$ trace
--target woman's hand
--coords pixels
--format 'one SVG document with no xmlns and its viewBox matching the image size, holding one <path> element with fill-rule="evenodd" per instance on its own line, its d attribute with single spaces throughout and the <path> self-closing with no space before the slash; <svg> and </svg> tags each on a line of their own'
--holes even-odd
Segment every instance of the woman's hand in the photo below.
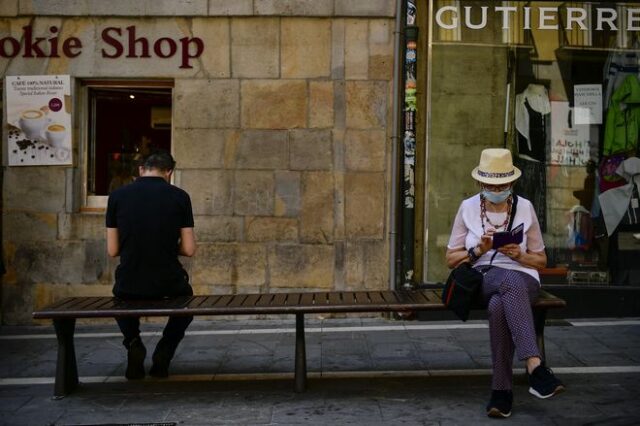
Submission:
<svg viewBox="0 0 640 426">
<path fill-rule="evenodd" d="M 513 244 L 507 244 L 499 248 L 498 249 L 499 252 L 508 257 L 514 260 L 518 261 L 522 254 L 521 247 L 517 244 L 511 243 Z"/>
<path fill-rule="evenodd" d="M 477 246 L 477 247 L 480 252 L 481 253 L 476 253 L 480 256 L 489 251 L 492 247 L 493 242 L 492 241 L 492 236 L 495 231 L 490 229 L 486 232 L 488 233 L 482 235 L 480 241 Z"/>
<path fill-rule="evenodd" d="M 524 250 L 517 244 L 508 244 L 498 249 L 498 251 L 524 266 L 536 269 L 541 269 L 545 267 L 547 260 L 545 252 L 532 252 L 528 250 Z"/>
</svg>

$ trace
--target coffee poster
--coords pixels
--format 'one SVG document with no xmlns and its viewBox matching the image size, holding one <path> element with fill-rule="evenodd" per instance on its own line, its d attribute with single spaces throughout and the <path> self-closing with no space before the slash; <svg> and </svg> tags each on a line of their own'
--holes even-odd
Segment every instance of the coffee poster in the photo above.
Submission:
<svg viewBox="0 0 640 426">
<path fill-rule="evenodd" d="M 8 134 L 7 150 L 8 166 L 72 165 L 70 76 L 66 75 L 44 75 L 42 76 L 7 76 L 5 85 Z"/>
</svg>

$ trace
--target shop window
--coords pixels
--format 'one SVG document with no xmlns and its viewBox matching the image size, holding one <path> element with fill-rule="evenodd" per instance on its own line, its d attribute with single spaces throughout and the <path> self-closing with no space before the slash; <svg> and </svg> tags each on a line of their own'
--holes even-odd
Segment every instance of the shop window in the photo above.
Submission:
<svg viewBox="0 0 640 426">
<path fill-rule="evenodd" d="M 136 176 L 139 163 L 144 156 L 156 148 L 171 151 L 172 82 L 157 82 L 85 81 L 84 85 L 88 105 L 87 116 L 86 171 L 86 208 L 105 207 L 108 194 L 117 188 L 133 181 Z"/>
<path fill-rule="evenodd" d="M 630 185 L 623 216 L 615 223 L 604 223 L 603 209 L 611 211 L 612 199 L 600 197 L 607 191 L 630 184 L 634 178 L 622 178 L 615 172 L 622 162 L 639 157 L 640 137 L 637 124 L 640 119 L 640 57 L 640 2 L 457 1 L 431 0 L 429 22 L 429 81 L 425 191 L 427 202 L 425 218 L 427 240 L 424 253 L 425 281 L 441 281 L 448 275 L 444 255 L 453 219 L 461 200 L 479 192 L 469 173 L 477 164 L 481 149 L 492 147 L 505 147 L 511 150 L 517 166 L 524 171 L 515 191 L 533 203 L 542 228 L 549 268 L 543 273 L 543 283 L 574 285 L 640 285 L 640 211 L 636 186 Z"/>
</svg>

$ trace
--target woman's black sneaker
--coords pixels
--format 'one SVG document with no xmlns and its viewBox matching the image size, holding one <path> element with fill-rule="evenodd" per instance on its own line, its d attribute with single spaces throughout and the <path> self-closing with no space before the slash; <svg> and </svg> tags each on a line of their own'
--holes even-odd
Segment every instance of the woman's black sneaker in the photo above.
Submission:
<svg viewBox="0 0 640 426">
<path fill-rule="evenodd" d="M 551 397 L 565 390 L 563 383 L 553 375 L 552 370 L 543 365 L 540 365 L 534 369 L 532 373 L 528 375 L 529 384 L 530 386 L 529 393 L 539 398 L 544 399 Z"/>
<path fill-rule="evenodd" d="M 513 399 L 513 395 L 512 391 L 508 390 L 492 390 L 491 398 L 489 403 L 486 408 L 487 408 L 487 416 L 495 418 L 506 418 L 510 416 L 512 407 Z"/>
</svg>

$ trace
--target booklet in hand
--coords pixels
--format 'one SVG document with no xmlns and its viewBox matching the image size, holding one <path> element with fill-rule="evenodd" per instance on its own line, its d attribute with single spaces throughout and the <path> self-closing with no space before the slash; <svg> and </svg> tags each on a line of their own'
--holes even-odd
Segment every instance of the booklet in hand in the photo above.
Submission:
<svg viewBox="0 0 640 426">
<path fill-rule="evenodd" d="M 493 235 L 493 249 L 497 249 L 507 244 L 520 244 L 523 240 L 523 236 L 524 224 L 522 223 L 510 231 L 500 232 L 495 232 Z"/>
</svg>

